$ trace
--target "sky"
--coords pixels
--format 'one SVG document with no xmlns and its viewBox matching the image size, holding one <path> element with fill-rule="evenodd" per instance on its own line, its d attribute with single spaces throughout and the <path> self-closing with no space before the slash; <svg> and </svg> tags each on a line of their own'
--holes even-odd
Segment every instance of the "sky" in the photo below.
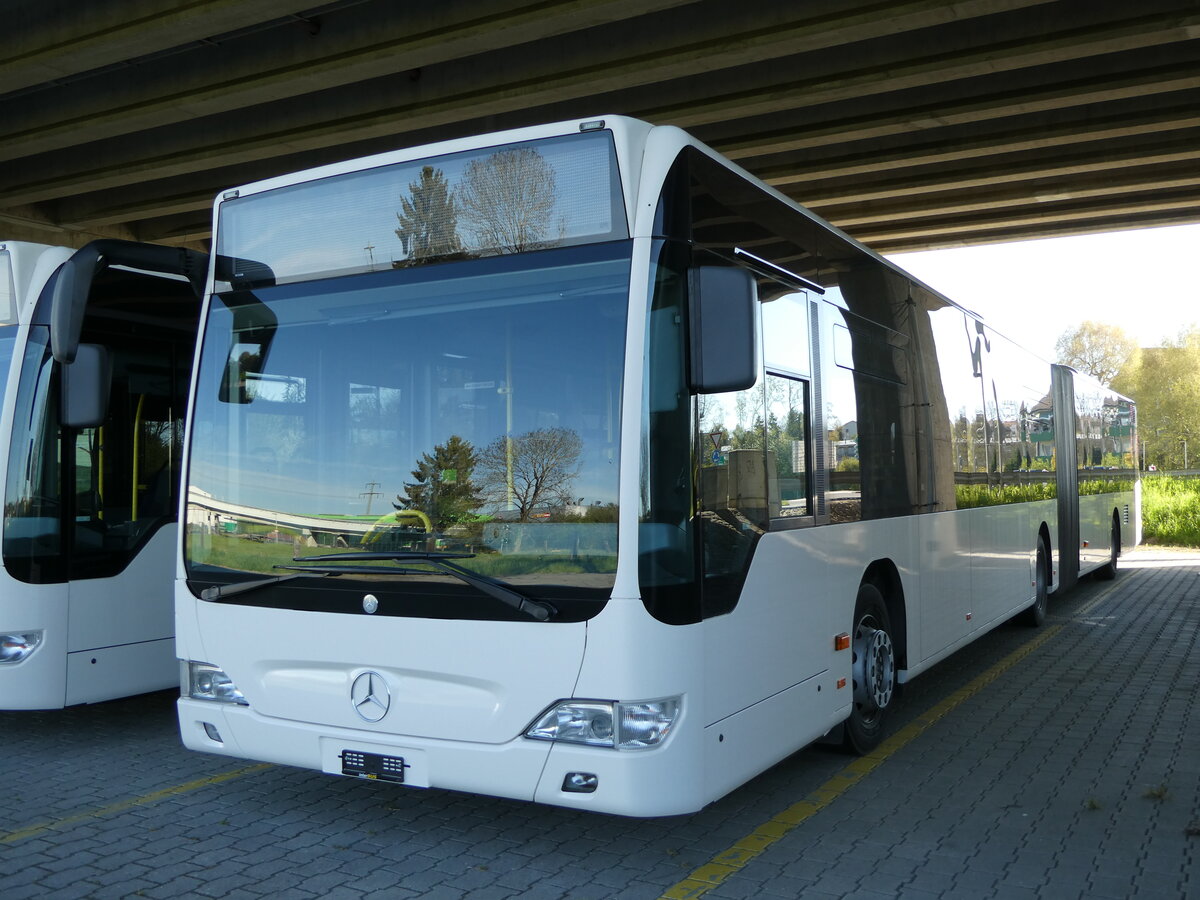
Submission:
<svg viewBox="0 0 1200 900">
<path fill-rule="evenodd" d="M 1121 326 L 1143 346 L 1161 346 L 1164 338 L 1174 338 L 1180 331 L 1200 323 L 1200 225 L 1187 225 L 889 255 L 890 260 L 951 299 L 982 316 L 995 330 L 1051 362 L 1059 335 L 1086 319 Z"/>
</svg>

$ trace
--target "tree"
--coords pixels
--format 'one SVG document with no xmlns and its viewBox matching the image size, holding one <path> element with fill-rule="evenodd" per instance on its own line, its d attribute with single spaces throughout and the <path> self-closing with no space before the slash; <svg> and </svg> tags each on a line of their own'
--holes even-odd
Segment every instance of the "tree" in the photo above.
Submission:
<svg viewBox="0 0 1200 900">
<path fill-rule="evenodd" d="M 1056 342 L 1056 352 L 1057 362 L 1068 365 L 1106 385 L 1111 384 L 1138 349 L 1136 341 L 1118 326 L 1084 320 L 1078 327 L 1065 331 Z"/>
<path fill-rule="evenodd" d="M 463 222 L 477 234 L 472 245 L 505 253 L 515 253 L 554 247 L 562 238 L 562 225 L 551 220 L 557 200 L 556 176 L 554 170 L 536 150 L 531 148 L 511 148 L 499 151 L 485 158 L 471 161 L 466 167 L 456 195 Z"/>
<path fill-rule="evenodd" d="M 472 478 L 478 462 L 473 446 L 457 435 L 452 435 L 446 443 L 436 446 L 432 455 L 428 453 L 422 454 L 411 474 L 415 482 L 405 483 L 406 495 L 397 496 L 394 508 L 419 510 L 429 516 L 435 531 L 444 531 L 451 526 L 475 520 L 475 512 L 483 503 L 483 498 L 477 493 Z"/>
<path fill-rule="evenodd" d="M 1137 405 L 1137 431 L 1145 449 L 1144 464 L 1153 464 L 1162 469 L 1181 469 L 1195 460 L 1200 458 L 1200 328 L 1193 327 L 1159 348 L 1144 348 L 1137 352 L 1113 384 L 1116 390 L 1134 399 Z"/>
<path fill-rule="evenodd" d="M 575 431 L 559 427 L 534 430 L 515 437 L 502 436 L 493 441 L 480 453 L 479 463 L 481 483 L 490 501 L 498 507 L 515 509 L 519 521 L 526 522 L 535 514 L 571 504 L 574 497 L 573 486 L 579 471 L 579 458 L 582 452 L 582 440 Z"/>
<path fill-rule="evenodd" d="M 410 197 L 400 199 L 401 209 L 397 214 L 399 226 L 395 231 L 403 246 L 406 257 L 404 264 L 415 264 L 436 259 L 460 255 L 463 249 L 457 231 L 457 209 L 447 181 L 442 171 L 427 165 L 422 168 L 417 180 L 409 185 Z"/>
</svg>

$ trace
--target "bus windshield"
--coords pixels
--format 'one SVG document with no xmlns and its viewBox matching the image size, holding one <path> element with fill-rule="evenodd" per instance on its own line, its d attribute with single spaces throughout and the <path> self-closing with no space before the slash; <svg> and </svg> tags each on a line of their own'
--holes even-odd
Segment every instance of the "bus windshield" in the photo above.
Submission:
<svg viewBox="0 0 1200 900">
<path fill-rule="evenodd" d="M 237 592 L 228 602 L 266 605 L 359 603 L 365 588 L 399 598 L 379 610 L 393 615 L 508 617 L 502 604 L 452 602 L 429 609 L 429 593 L 460 599 L 474 589 L 420 558 L 453 553 L 454 564 L 548 601 L 603 601 L 611 590 L 616 561 L 618 419 L 630 262 L 627 240 L 386 271 L 220 294 L 212 300 L 197 379 L 188 486 L 186 559 L 193 591 L 289 572 L 296 559 L 336 555 L 347 576 L 325 579 L 305 596 L 305 577 L 263 590 Z"/>
</svg>

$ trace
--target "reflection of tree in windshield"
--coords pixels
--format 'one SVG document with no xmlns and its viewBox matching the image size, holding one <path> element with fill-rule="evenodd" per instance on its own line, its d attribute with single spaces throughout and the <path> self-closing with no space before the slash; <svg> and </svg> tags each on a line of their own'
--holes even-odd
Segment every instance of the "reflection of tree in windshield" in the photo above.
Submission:
<svg viewBox="0 0 1200 900">
<path fill-rule="evenodd" d="M 406 258 L 394 265 L 405 266 L 472 255 L 480 251 L 518 253 L 552 248 L 561 242 L 565 226 L 560 217 L 556 222 L 552 217 L 558 200 L 555 170 L 537 151 L 530 148 L 509 148 L 469 162 L 456 189 L 452 191 L 443 170 L 424 165 L 417 180 L 409 184 L 409 197 L 400 199 L 401 211 L 396 214 L 399 226 L 395 231 L 403 246 Z M 457 231 L 460 217 L 468 230 L 465 247 Z"/>
<path fill-rule="evenodd" d="M 457 210 L 444 172 L 431 166 L 423 166 L 417 181 L 409 184 L 410 198 L 401 198 L 401 211 L 396 214 L 400 226 L 394 231 L 404 247 L 406 259 L 396 265 L 410 265 L 461 255 L 463 251 L 457 231 Z"/>
<path fill-rule="evenodd" d="M 549 514 L 552 509 L 570 505 L 573 499 L 574 482 L 579 473 L 579 461 L 582 450 L 582 439 L 571 429 L 556 427 L 535 430 L 514 437 L 502 436 L 491 442 L 479 455 L 481 486 L 490 501 L 501 510 L 512 510 L 520 523 Z"/>
<path fill-rule="evenodd" d="M 551 248 L 561 242 L 564 226 L 561 221 L 553 222 L 551 217 L 557 201 L 556 175 L 552 166 L 533 148 L 511 148 L 499 151 L 483 159 L 472 160 L 466 168 L 456 194 L 460 213 L 465 225 L 477 233 L 475 246 L 505 253 L 517 253 Z"/>
<path fill-rule="evenodd" d="M 436 446 L 432 454 L 423 453 L 412 472 L 413 483 L 405 483 L 406 495 L 397 496 L 394 506 L 399 510 L 416 510 L 426 513 L 436 531 L 443 532 L 452 527 L 474 521 L 476 512 L 484 502 L 472 480 L 478 462 L 473 446 L 458 435 L 452 435 L 447 442 Z"/>
</svg>

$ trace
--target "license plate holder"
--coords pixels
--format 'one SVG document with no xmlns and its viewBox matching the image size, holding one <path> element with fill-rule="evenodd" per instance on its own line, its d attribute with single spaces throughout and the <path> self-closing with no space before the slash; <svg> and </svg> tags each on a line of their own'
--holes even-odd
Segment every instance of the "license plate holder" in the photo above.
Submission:
<svg viewBox="0 0 1200 900">
<path fill-rule="evenodd" d="M 343 775 L 402 784 L 405 783 L 405 770 L 411 768 L 402 757 L 391 756 L 347 749 L 343 749 L 340 755 Z"/>
</svg>

